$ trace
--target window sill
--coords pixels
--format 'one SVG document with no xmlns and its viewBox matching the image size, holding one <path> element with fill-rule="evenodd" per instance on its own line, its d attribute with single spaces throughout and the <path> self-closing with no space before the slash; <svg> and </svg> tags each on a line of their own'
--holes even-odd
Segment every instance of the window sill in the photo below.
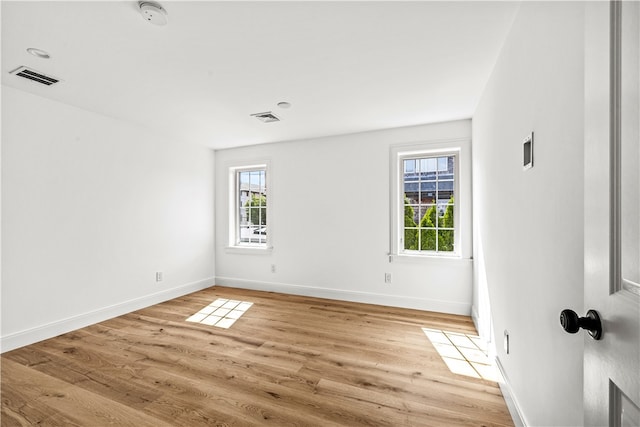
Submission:
<svg viewBox="0 0 640 427">
<path fill-rule="evenodd" d="M 249 246 L 231 246 L 225 248 L 225 253 L 230 254 L 256 255 L 270 255 L 273 250 L 272 246 L 267 247 L 267 246 L 260 247 L 258 246 L 253 247 Z"/>
<path fill-rule="evenodd" d="M 442 264 L 444 265 L 449 264 L 472 263 L 472 258 L 463 258 L 459 255 L 418 254 L 410 254 L 403 253 L 399 254 L 389 254 L 389 262 L 408 263 L 438 264 Z"/>
</svg>

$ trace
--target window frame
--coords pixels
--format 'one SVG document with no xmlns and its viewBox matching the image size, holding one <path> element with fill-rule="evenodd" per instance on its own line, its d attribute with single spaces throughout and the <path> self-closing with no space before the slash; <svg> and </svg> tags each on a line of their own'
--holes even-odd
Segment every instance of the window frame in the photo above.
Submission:
<svg viewBox="0 0 640 427">
<path fill-rule="evenodd" d="M 398 155 L 398 180 L 400 185 L 398 197 L 400 198 L 399 202 L 398 223 L 399 230 L 398 237 L 398 245 L 399 253 L 414 256 L 440 256 L 444 257 L 455 256 L 459 256 L 460 241 L 459 228 L 460 212 L 458 199 L 459 193 L 459 172 L 458 174 L 460 154 L 458 149 L 449 151 L 444 151 L 416 153 L 404 153 Z M 454 157 L 453 179 L 454 183 L 453 187 L 454 207 L 454 251 L 426 250 L 419 249 L 415 250 L 404 249 L 404 213 L 405 205 L 404 201 L 405 195 L 404 182 L 404 160 L 438 159 L 443 157 Z M 436 231 L 436 247 L 438 240 L 438 232 L 440 228 L 436 222 L 435 233 Z M 439 174 L 436 174 L 436 194 L 437 188 Z M 437 171 L 440 172 L 439 164 L 436 164 Z M 437 200 L 435 201 L 436 211 L 438 205 Z M 419 222 L 418 223 L 418 233 L 420 233 Z"/>
<path fill-rule="evenodd" d="M 394 257 L 407 260 L 416 259 L 420 260 L 429 259 L 464 259 L 471 258 L 471 247 L 472 235 L 471 224 L 470 139 L 463 138 L 459 139 L 441 140 L 407 144 L 398 144 L 390 146 L 390 239 L 389 262 L 393 261 Z M 405 250 L 403 245 L 404 235 L 404 160 L 414 158 L 441 157 L 455 155 L 454 178 L 454 251 Z"/>
<path fill-rule="evenodd" d="M 230 166 L 228 178 L 229 188 L 228 192 L 229 196 L 229 233 L 228 250 L 243 253 L 249 253 L 268 252 L 272 250 L 271 242 L 272 238 L 271 216 L 272 206 L 270 195 L 271 179 L 271 174 L 269 162 L 264 161 L 260 162 L 255 162 L 239 165 Z M 240 233 L 240 186 L 239 175 L 243 172 L 252 172 L 255 171 L 265 171 L 265 195 L 267 200 L 266 211 L 267 220 L 265 225 L 266 231 L 266 238 L 264 243 L 241 242 Z"/>
</svg>

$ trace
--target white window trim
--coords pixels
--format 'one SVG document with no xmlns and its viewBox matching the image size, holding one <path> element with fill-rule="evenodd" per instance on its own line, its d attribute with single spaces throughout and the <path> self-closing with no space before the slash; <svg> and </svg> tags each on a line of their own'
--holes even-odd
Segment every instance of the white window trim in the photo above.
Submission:
<svg viewBox="0 0 640 427">
<path fill-rule="evenodd" d="M 226 253 L 249 254 L 260 255 L 269 254 L 273 250 L 272 241 L 272 231 L 273 227 L 271 226 L 272 218 L 271 214 L 272 210 L 271 183 L 272 168 L 269 160 L 262 160 L 228 165 L 228 245 L 226 248 Z M 266 244 L 239 244 L 237 237 L 238 216 L 237 209 L 237 172 L 241 171 L 262 170 L 263 168 L 266 172 L 267 220 L 267 225 Z"/>
<path fill-rule="evenodd" d="M 391 262 L 395 260 L 402 261 L 413 261 L 422 262 L 428 259 L 451 260 L 470 259 L 472 251 L 471 208 L 471 169 L 470 146 L 471 142 L 468 138 L 430 141 L 417 143 L 392 145 L 390 149 L 390 248 L 389 253 Z M 400 172 L 403 159 L 421 156 L 427 156 L 448 155 L 456 155 L 455 182 L 455 195 L 456 199 L 454 212 L 455 232 L 455 251 L 451 253 L 430 251 L 405 251 L 400 243 L 403 233 L 404 203 L 401 197 L 404 193 L 402 186 L 403 182 Z"/>
</svg>

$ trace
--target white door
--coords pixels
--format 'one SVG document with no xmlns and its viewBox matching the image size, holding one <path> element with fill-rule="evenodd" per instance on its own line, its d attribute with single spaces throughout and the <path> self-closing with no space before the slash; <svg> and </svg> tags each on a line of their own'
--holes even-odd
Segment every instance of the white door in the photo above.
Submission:
<svg viewBox="0 0 640 427">
<path fill-rule="evenodd" d="M 585 78 L 585 236 L 584 270 L 585 280 L 585 310 L 593 309 L 598 312 L 602 321 L 603 334 L 600 340 L 595 340 L 585 333 L 584 385 L 585 425 L 602 426 L 640 426 L 640 155 L 640 3 L 635 1 L 619 2 L 596 1 L 586 3 Z"/>
</svg>

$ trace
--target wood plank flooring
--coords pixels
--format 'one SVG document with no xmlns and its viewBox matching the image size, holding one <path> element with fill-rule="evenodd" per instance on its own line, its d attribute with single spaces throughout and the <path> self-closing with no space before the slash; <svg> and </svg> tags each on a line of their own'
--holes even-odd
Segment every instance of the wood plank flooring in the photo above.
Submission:
<svg viewBox="0 0 640 427">
<path fill-rule="evenodd" d="M 59 426 L 264 426 L 513 426 L 512 420 L 496 383 L 451 373 L 420 328 L 424 327 L 473 334 L 475 329 L 468 317 L 222 287 L 213 287 L 1 355 L 1 427 L 38 425 Z M 229 330 L 184 321 L 218 297 L 255 303 Z"/>
</svg>

